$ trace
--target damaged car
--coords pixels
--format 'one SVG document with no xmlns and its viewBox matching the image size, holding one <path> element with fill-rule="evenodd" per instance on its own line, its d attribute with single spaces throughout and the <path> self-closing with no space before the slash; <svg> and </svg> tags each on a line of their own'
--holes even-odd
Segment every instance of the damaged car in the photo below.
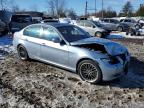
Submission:
<svg viewBox="0 0 144 108">
<path fill-rule="evenodd" d="M 28 26 L 20 31 L 15 33 L 14 35 L 13 44 L 21 60 L 27 60 L 34 59 L 40 61 L 57 66 L 61 68 L 63 68 L 73 72 L 79 75 L 81 78 L 83 80 L 90 83 L 99 83 L 102 81 L 107 81 L 115 79 L 120 77 L 124 75 L 128 72 L 128 66 L 130 59 L 130 55 L 127 49 L 127 48 L 120 44 L 110 41 L 110 40 L 98 38 L 90 36 L 87 32 L 78 27 L 73 25 L 56 23 L 53 23 L 49 24 L 35 24 Z"/>
</svg>

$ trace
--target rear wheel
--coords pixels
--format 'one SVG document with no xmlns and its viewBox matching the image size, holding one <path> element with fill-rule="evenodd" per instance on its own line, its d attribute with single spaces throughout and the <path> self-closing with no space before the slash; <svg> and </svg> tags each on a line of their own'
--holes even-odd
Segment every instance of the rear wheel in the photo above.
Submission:
<svg viewBox="0 0 144 108">
<path fill-rule="evenodd" d="M 116 29 L 120 32 L 124 31 L 122 30 L 124 29 L 120 26 Z"/>
<path fill-rule="evenodd" d="M 98 32 L 95 33 L 95 36 L 101 38 L 102 38 L 103 33 L 102 35 L 102 33 L 98 31 Z"/>
<path fill-rule="evenodd" d="M 95 62 L 91 60 L 83 60 L 83 61 L 79 63 L 77 69 L 78 73 L 82 80 L 86 81 L 90 83 L 100 83 L 102 80 L 102 73 L 99 67 L 96 62 Z"/>
<path fill-rule="evenodd" d="M 135 28 L 138 29 L 140 28 L 140 25 L 135 25 Z"/>
<path fill-rule="evenodd" d="M 27 51 L 25 47 L 21 45 L 19 47 L 18 45 L 17 52 L 18 50 L 18 55 L 20 59 L 25 61 L 29 59 Z"/>
</svg>

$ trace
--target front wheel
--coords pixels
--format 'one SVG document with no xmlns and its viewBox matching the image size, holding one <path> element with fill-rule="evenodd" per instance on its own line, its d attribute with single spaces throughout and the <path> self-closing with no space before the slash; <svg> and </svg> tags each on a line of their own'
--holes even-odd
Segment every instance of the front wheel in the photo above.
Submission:
<svg viewBox="0 0 144 108">
<path fill-rule="evenodd" d="M 99 32 L 99 31 L 95 33 L 95 36 L 101 38 L 102 38 L 102 34 L 103 36 L 102 32 Z"/>
<path fill-rule="evenodd" d="M 140 28 L 140 25 L 135 25 L 135 28 L 138 29 Z"/>
<path fill-rule="evenodd" d="M 19 47 L 18 45 L 17 52 L 18 50 L 18 55 L 21 60 L 25 61 L 29 59 L 27 51 L 25 47 L 21 45 Z"/>
<path fill-rule="evenodd" d="M 122 30 L 124 29 L 120 26 L 116 29 L 120 32 L 124 31 Z"/>
<path fill-rule="evenodd" d="M 78 73 L 82 80 L 83 80 L 90 83 L 96 83 L 96 84 L 101 82 L 102 80 L 102 73 L 99 67 L 96 62 L 95 62 L 91 60 L 83 60 L 83 61 L 79 63 L 77 69 Z"/>
</svg>

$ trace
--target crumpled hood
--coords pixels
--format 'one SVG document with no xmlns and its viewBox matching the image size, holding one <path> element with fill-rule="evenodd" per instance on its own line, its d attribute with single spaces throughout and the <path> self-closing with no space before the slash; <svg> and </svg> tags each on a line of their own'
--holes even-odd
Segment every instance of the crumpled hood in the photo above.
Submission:
<svg viewBox="0 0 144 108">
<path fill-rule="evenodd" d="M 94 44 L 104 45 L 105 50 L 106 50 L 109 55 L 113 56 L 125 53 L 128 51 L 126 47 L 118 43 L 105 39 L 93 37 L 89 38 L 88 38 L 74 42 L 70 43 L 70 44 L 75 46 L 75 45 Z"/>
</svg>

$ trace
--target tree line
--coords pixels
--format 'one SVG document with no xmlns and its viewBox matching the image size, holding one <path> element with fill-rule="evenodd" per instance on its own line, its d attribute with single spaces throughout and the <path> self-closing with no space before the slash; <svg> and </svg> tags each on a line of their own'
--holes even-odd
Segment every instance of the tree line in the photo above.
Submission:
<svg viewBox="0 0 144 108">
<path fill-rule="evenodd" d="M 90 13 L 86 16 L 93 15 L 91 16 L 101 17 L 103 13 L 104 18 L 105 17 L 110 17 L 108 18 L 115 17 L 131 17 L 140 16 L 144 16 L 144 5 L 142 5 L 137 9 L 138 10 L 134 12 L 133 6 L 130 1 L 127 1 L 122 8 L 120 13 L 118 13 L 110 7 L 109 7 L 106 9 L 99 11 L 96 13 Z M 67 5 L 66 0 L 46 0 L 45 6 L 47 10 L 46 10 L 45 14 L 46 12 L 49 16 L 54 17 L 72 17 L 74 20 L 77 16 L 76 11 L 74 9 L 70 8 L 67 7 Z M 27 11 L 24 9 L 20 9 L 20 7 L 16 4 L 15 0 L 0 0 L 0 9 L 3 10 L 11 10 L 12 12 Z M 35 6 L 31 6 L 35 8 L 31 8 L 30 6 L 30 11 L 36 11 L 38 10 L 36 5 L 33 5 Z"/>
</svg>

